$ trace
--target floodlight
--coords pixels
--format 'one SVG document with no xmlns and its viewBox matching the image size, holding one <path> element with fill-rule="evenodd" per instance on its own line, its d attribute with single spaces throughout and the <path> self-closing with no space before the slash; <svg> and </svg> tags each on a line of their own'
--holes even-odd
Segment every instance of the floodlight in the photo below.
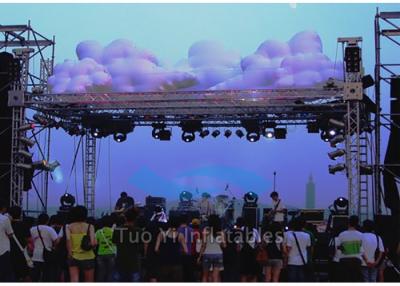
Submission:
<svg viewBox="0 0 400 286">
<path fill-rule="evenodd" d="M 127 138 L 127 134 L 118 132 L 116 133 L 114 133 L 113 137 L 116 142 L 120 143 L 126 140 Z"/>
<path fill-rule="evenodd" d="M 249 192 L 244 195 L 244 200 L 245 204 L 256 204 L 258 200 L 258 195 L 255 193 L 253 192 Z"/>
<path fill-rule="evenodd" d="M 330 146 L 334 148 L 338 144 L 343 142 L 345 138 L 344 137 L 343 135 L 339 134 L 335 136 L 329 140 L 328 141 L 330 142 Z"/>
<path fill-rule="evenodd" d="M 239 130 L 235 130 L 237 131 L 235 132 L 238 137 L 241 138 L 245 135 L 244 134 L 242 130 L 238 129 Z"/>
<path fill-rule="evenodd" d="M 75 206 L 74 205 L 76 201 L 74 196 L 68 193 L 66 193 L 60 197 L 60 202 L 61 206 L 65 208 L 69 208 L 73 206 Z"/>
<path fill-rule="evenodd" d="M 179 198 L 181 202 L 184 202 L 191 201 L 193 197 L 193 194 L 192 193 L 187 191 L 183 191 L 182 193 L 181 191 Z"/>
<path fill-rule="evenodd" d="M 210 134 L 210 131 L 207 129 L 201 131 L 199 136 L 202 138 L 204 138 Z"/>
<path fill-rule="evenodd" d="M 341 129 L 344 129 L 345 127 L 345 123 L 341 121 L 331 118 L 332 119 L 328 119 L 330 120 L 328 121 L 331 126 Z"/>
<path fill-rule="evenodd" d="M 33 156 L 33 154 L 27 151 L 21 149 L 16 152 L 20 155 L 21 155 L 29 159 L 31 159 Z"/>
<path fill-rule="evenodd" d="M 26 124 L 19 127 L 18 131 L 26 131 L 31 130 L 35 128 L 35 124 L 31 123 L 27 124 Z"/>
<path fill-rule="evenodd" d="M 231 130 L 226 130 L 224 134 L 225 137 L 228 138 L 232 135 L 232 134 Z"/>
<path fill-rule="evenodd" d="M 193 141 L 195 140 L 195 136 L 194 132 L 183 132 L 182 135 L 182 139 L 183 141 L 188 143 Z"/>
<path fill-rule="evenodd" d="M 247 140 L 251 142 L 255 142 L 259 140 L 260 139 L 260 135 L 259 132 L 248 132 L 246 136 Z"/>
<path fill-rule="evenodd" d="M 29 139 L 25 137 L 20 137 L 18 138 L 20 142 L 24 144 L 28 147 L 32 148 L 35 144 L 35 142 L 34 141 Z"/>
<path fill-rule="evenodd" d="M 214 138 L 218 137 L 220 135 L 220 131 L 218 130 L 214 130 L 211 134 Z"/>
<path fill-rule="evenodd" d="M 328 155 L 331 160 L 336 160 L 337 158 L 342 156 L 346 153 L 344 149 L 338 149 L 328 153 Z"/>
<path fill-rule="evenodd" d="M 346 168 L 345 164 L 341 163 L 334 165 L 329 165 L 329 173 L 332 174 L 336 174 L 334 173 L 342 171 Z"/>
<path fill-rule="evenodd" d="M 347 199 L 343 197 L 339 197 L 334 201 L 333 205 L 335 212 L 336 215 L 348 215 L 349 207 L 349 202 Z"/>
</svg>

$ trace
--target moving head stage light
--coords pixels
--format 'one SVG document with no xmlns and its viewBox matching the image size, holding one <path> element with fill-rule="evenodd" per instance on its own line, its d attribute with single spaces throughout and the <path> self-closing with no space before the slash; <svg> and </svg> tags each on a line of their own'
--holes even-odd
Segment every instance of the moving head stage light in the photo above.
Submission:
<svg viewBox="0 0 400 286">
<path fill-rule="evenodd" d="M 134 123 L 129 119 L 114 118 L 112 114 L 92 114 L 90 115 L 84 115 L 82 118 L 82 126 L 87 129 L 91 130 L 92 137 L 99 138 L 106 137 L 112 134 L 116 142 L 122 142 L 126 140 L 127 134 L 134 130 Z"/>
</svg>

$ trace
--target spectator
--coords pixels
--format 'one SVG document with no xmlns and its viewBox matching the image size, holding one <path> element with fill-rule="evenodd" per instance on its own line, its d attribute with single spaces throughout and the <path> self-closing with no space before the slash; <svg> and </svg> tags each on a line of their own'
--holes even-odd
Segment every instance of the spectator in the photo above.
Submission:
<svg viewBox="0 0 400 286">
<path fill-rule="evenodd" d="M 364 282 L 377 282 L 377 273 L 379 264 L 383 258 L 384 248 L 382 239 L 378 235 L 374 233 L 374 222 L 370 220 L 365 220 L 363 223 L 363 229 L 364 233 L 362 235 L 362 246 L 364 250 L 366 260 L 362 260 L 362 273 Z"/>
<path fill-rule="evenodd" d="M 48 227 L 49 217 L 46 213 L 43 213 L 38 216 L 38 222 L 37 226 L 33 226 L 30 231 L 34 246 L 33 255 L 32 259 L 34 263 L 34 270 L 32 274 L 32 280 L 35 282 L 53 282 L 56 280 L 55 273 L 55 265 L 50 261 L 45 261 L 44 256 L 44 249 L 46 248 L 47 251 L 53 251 L 56 241 L 58 237 L 54 229 L 49 226 Z"/>
<path fill-rule="evenodd" d="M 339 234 L 337 243 L 340 248 L 341 252 L 340 265 L 340 270 L 342 282 L 362 282 L 363 280 L 361 270 L 361 264 L 364 254 L 363 256 L 364 251 L 362 246 L 363 234 L 357 230 L 359 221 L 358 217 L 353 215 L 354 216 L 350 216 L 348 224 L 348 229 L 344 231 Z"/>
<path fill-rule="evenodd" d="M 266 266 L 264 266 L 265 282 L 279 282 L 280 276 L 281 271 L 283 267 L 283 258 L 286 253 L 286 249 L 283 243 L 283 230 L 280 223 L 276 222 L 272 222 L 267 232 L 264 233 L 263 238 L 268 256 L 268 260 Z"/>
<path fill-rule="evenodd" d="M 112 282 L 113 278 L 115 262 L 116 247 L 112 240 L 113 238 L 113 231 L 112 227 L 113 223 L 111 216 L 104 216 L 101 220 L 102 228 L 96 231 L 96 239 L 98 243 L 97 256 L 96 261 L 97 265 L 96 272 L 96 282 Z"/>
<path fill-rule="evenodd" d="M 95 254 L 93 249 L 94 249 L 97 243 L 95 237 L 94 226 L 87 223 L 86 222 L 88 212 L 84 206 L 76 206 L 71 209 L 70 214 L 72 223 L 66 226 L 68 258 L 70 282 L 79 282 L 80 273 L 82 274 L 84 282 L 94 282 Z M 82 247 L 85 241 L 87 241 L 87 245 L 83 248 Z"/>
<path fill-rule="evenodd" d="M 154 213 L 147 226 L 146 231 L 149 235 L 148 239 L 144 245 L 144 251 L 146 270 L 146 281 L 153 282 L 157 282 L 157 278 L 159 275 L 158 269 L 160 268 L 158 255 L 155 252 L 155 247 L 158 235 L 162 229 L 167 230 L 167 221 L 166 216 L 162 207 L 160 206 L 156 206 Z"/>
<path fill-rule="evenodd" d="M 15 239 L 17 239 L 19 243 L 24 249 L 28 244 L 31 237 L 30 230 L 26 223 L 21 219 L 22 213 L 22 207 L 14 206 L 9 208 L 8 213 L 12 221 L 12 227 L 14 231 L 15 237 L 14 239 L 11 239 L 11 264 L 13 268 L 13 275 L 16 282 L 30 282 L 30 270 L 27 264 L 24 254 L 16 243 Z"/>
<path fill-rule="evenodd" d="M 241 227 L 243 235 L 244 241 L 242 242 L 242 246 L 240 252 L 240 268 L 241 282 L 257 282 L 257 277 L 261 271 L 261 267 L 256 260 L 256 254 L 257 248 L 261 242 L 260 236 L 256 228 L 249 222 L 245 222 L 245 226 Z"/>
<path fill-rule="evenodd" d="M 239 216 L 236 221 L 236 224 L 229 228 L 225 230 L 226 234 L 226 246 L 223 252 L 223 264 L 224 262 L 223 280 L 225 282 L 240 282 L 240 252 L 242 240 L 242 232 L 241 227 L 243 224 L 243 219 Z"/>
<path fill-rule="evenodd" d="M 202 245 L 198 260 L 199 262 L 203 257 L 203 269 L 202 282 L 208 282 L 209 280 L 212 282 L 220 282 L 221 280 L 220 272 L 224 269 L 223 266 L 223 254 L 222 250 L 226 245 L 225 233 L 221 230 L 221 222 L 220 218 L 216 215 L 210 215 L 208 218 L 208 227 L 205 228 L 202 233 Z"/>
<path fill-rule="evenodd" d="M 198 263 L 197 263 L 201 248 L 201 238 L 200 225 L 201 223 L 199 219 L 195 218 L 193 219 L 192 220 L 191 224 L 193 231 L 193 237 L 191 246 L 190 250 L 192 259 L 193 270 L 194 282 L 199 282 L 200 278 L 201 268 L 200 268 Z"/>
<path fill-rule="evenodd" d="M 137 209 L 130 209 L 125 213 L 126 221 L 123 227 L 114 229 L 112 242 L 117 246 L 116 267 L 120 282 L 140 282 L 140 261 L 141 257 L 140 255 L 143 244 L 142 243 L 142 230 L 136 226 L 136 221 L 138 214 Z"/>
<path fill-rule="evenodd" d="M 331 239 L 329 243 L 329 248 L 328 250 L 331 260 L 329 272 L 329 278 L 330 282 L 338 282 L 341 280 L 340 277 L 341 273 L 340 272 L 340 267 L 339 263 L 341 256 L 341 251 L 338 242 L 338 236 L 341 232 L 345 230 L 347 228 L 344 226 L 339 228 L 333 233 L 333 237 Z"/>
<path fill-rule="evenodd" d="M 310 235 L 302 231 L 305 222 L 300 219 L 296 219 L 293 223 L 293 231 L 286 232 L 286 246 L 288 255 L 288 259 L 287 274 L 289 282 L 305 282 L 307 279 L 306 274 L 307 254 L 307 250 L 311 245 L 311 240 Z"/>
<path fill-rule="evenodd" d="M 188 251 L 186 256 L 185 254 L 182 258 L 183 276 L 183 280 L 186 282 L 195 282 L 194 280 L 193 271 L 196 261 L 193 261 L 192 256 L 191 250 L 193 241 L 193 229 L 188 224 L 188 220 L 189 220 L 188 216 L 185 214 L 180 217 L 180 225 L 178 228 L 178 233 L 182 234 L 183 235 L 186 242 L 187 247 Z M 183 254 L 183 250 L 181 250 L 182 252 Z"/>
<path fill-rule="evenodd" d="M 160 269 L 160 273 L 159 278 L 160 282 L 183 282 L 182 255 L 188 253 L 187 245 L 184 236 L 180 233 L 177 230 L 179 226 L 179 219 L 175 217 L 171 217 L 168 223 L 168 229 L 159 233 L 156 243 L 155 248 L 155 252 L 159 254 Z"/>
<path fill-rule="evenodd" d="M 13 231 L 9 217 L 4 214 L 7 208 L 7 203 L 0 201 L 0 270 L 1 268 L 0 275 L 0 282 L 13 282 L 11 263 L 10 262 L 11 259 L 10 254 L 10 238 L 13 234 Z"/>
</svg>

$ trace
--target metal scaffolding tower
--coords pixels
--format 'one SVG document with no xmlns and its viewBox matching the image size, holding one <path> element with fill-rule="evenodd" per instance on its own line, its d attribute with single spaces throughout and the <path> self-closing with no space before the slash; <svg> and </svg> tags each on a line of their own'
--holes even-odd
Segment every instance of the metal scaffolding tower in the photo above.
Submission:
<svg viewBox="0 0 400 286">
<path fill-rule="evenodd" d="M 400 77 L 400 62 L 391 62 L 394 60 L 382 59 L 382 51 L 383 49 L 381 45 L 382 41 L 393 44 L 391 47 L 397 48 L 400 53 L 400 11 L 390 12 L 380 12 L 377 8 L 377 12 L 375 18 L 375 97 L 376 105 L 375 128 L 375 142 L 381 142 L 381 132 L 383 127 L 389 130 L 392 128 L 400 128 L 400 127 L 393 124 L 390 114 L 384 113 L 381 110 L 382 84 L 390 84 L 391 77 Z M 382 214 L 382 204 L 383 194 L 381 184 L 382 173 L 385 169 L 385 166 L 382 162 L 380 144 L 375 144 L 375 170 L 374 174 L 375 188 L 374 205 L 376 214 Z"/>
<path fill-rule="evenodd" d="M 96 173 L 96 138 L 93 137 L 89 131 L 85 135 L 84 170 L 84 204 L 88 211 L 88 215 L 94 217 L 95 215 L 95 195 Z"/>
<path fill-rule="evenodd" d="M 24 148 L 21 138 L 26 137 L 28 129 L 23 128 L 28 122 L 26 119 L 25 109 L 28 107 L 25 100 L 27 93 L 43 91 L 47 86 L 47 78 L 49 75 L 49 70 L 45 71 L 46 78 L 44 79 L 30 72 L 30 64 L 38 57 L 45 62 L 44 51 L 47 47 L 53 47 L 51 61 L 54 59 L 54 39 L 50 40 L 44 37 L 33 29 L 28 22 L 28 25 L 0 25 L 0 34 L 4 36 L 4 40 L 0 41 L 0 50 L 6 50 L 9 48 L 14 48 L 12 51 L 20 66 L 20 78 L 15 81 L 9 93 L 8 104 L 12 109 L 12 130 L 10 172 L 10 205 L 18 205 L 22 207 L 24 183 L 24 158 L 22 152 Z"/>
</svg>

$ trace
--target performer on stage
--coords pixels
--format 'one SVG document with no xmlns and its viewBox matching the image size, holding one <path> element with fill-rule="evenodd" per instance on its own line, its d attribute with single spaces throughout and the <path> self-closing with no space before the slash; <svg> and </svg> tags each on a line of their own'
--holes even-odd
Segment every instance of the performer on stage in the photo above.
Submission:
<svg viewBox="0 0 400 286">
<path fill-rule="evenodd" d="M 274 191 L 270 194 L 270 196 L 272 200 L 272 207 L 271 211 L 267 214 L 267 216 L 270 222 L 278 222 L 282 224 L 285 220 L 285 214 L 287 210 L 279 196 L 278 192 Z"/>
<path fill-rule="evenodd" d="M 214 213 L 213 206 L 209 199 L 211 198 L 210 194 L 206 193 L 202 193 L 202 198 L 200 202 L 199 203 L 200 214 L 201 218 L 205 218 Z"/>
<path fill-rule="evenodd" d="M 115 211 L 118 212 L 122 212 L 126 211 L 126 210 L 134 207 L 135 203 L 134 199 L 131 197 L 125 192 L 121 192 L 120 197 L 117 202 L 115 206 Z"/>
</svg>

